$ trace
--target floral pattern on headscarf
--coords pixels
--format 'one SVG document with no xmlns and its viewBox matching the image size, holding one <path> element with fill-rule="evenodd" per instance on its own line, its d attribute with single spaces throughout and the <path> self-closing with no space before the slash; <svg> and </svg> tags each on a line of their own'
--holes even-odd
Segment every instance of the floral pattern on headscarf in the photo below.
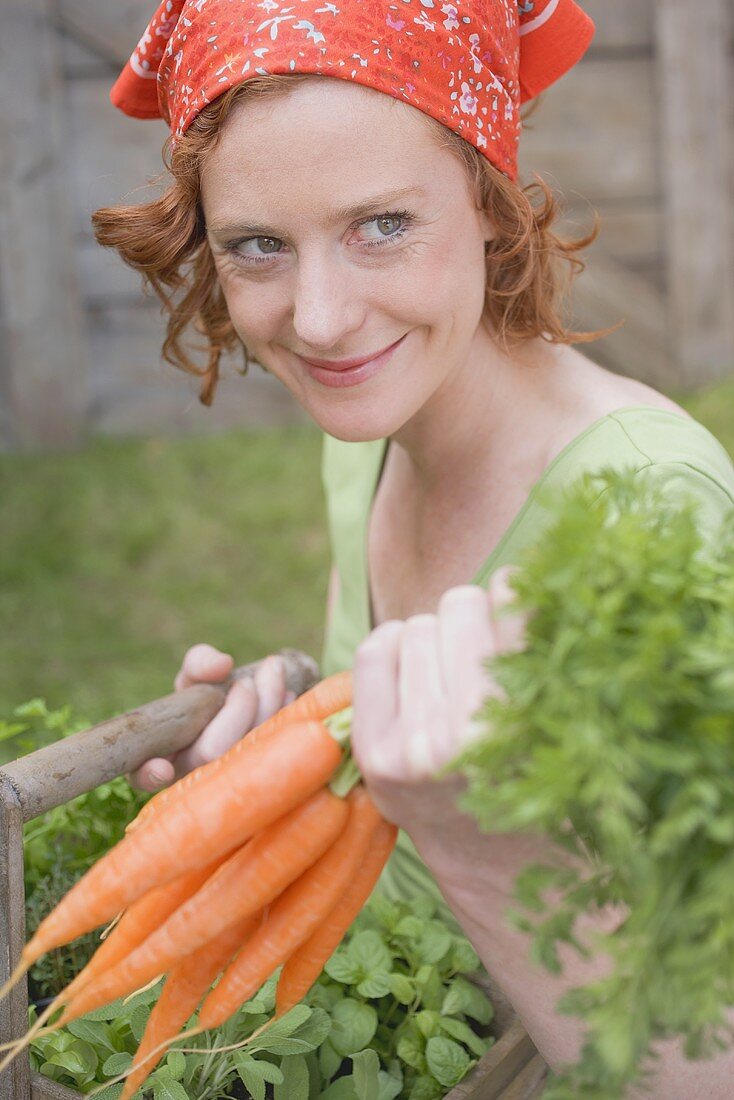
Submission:
<svg viewBox="0 0 734 1100">
<path fill-rule="evenodd" d="M 561 75 L 582 55 L 593 33 L 593 24 L 572 0 L 445 0 L 263 0 L 163 0 L 112 91 L 112 102 L 135 117 L 163 117 L 169 122 L 175 142 L 204 107 L 228 89 L 258 74 L 312 73 L 353 81 L 401 100 L 431 116 L 464 137 L 511 179 L 516 179 L 521 103 Z"/>
</svg>

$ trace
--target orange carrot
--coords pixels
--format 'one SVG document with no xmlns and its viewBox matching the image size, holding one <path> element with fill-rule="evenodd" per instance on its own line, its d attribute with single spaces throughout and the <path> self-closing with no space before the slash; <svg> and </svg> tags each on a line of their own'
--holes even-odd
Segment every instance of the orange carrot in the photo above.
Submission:
<svg viewBox="0 0 734 1100">
<path fill-rule="evenodd" d="M 142 1085 L 166 1052 L 165 1044 L 173 1040 L 195 1010 L 215 979 L 256 929 L 262 917 L 257 914 L 241 920 L 185 958 L 171 972 L 165 983 L 161 994 L 150 1015 L 120 1099 L 129 1100 Z"/>
<path fill-rule="evenodd" d="M 361 866 L 342 896 L 321 925 L 286 961 L 279 977 L 276 993 L 276 1015 L 282 1015 L 304 998 L 369 897 L 394 847 L 398 832 L 397 827 L 383 820 L 376 829 L 368 852 Z"/>
<path fill-rule="evenodd" d="M 206 866 L 184 875 L 161 887 L 153 888 L 131 905 L 124 913 L 108 937 L 102 941 L 91 959 L 59 996 L 58 1000 L 66 1000 L 92 977 L 114 966 L 136 948 L 190 897 L 196 893 L 229 856 L 225 853 Z"/>
<path fill-rule="evenodd" d="M 143 806 L 136 817 L 129 824 L 126 831 L 131 832 L 148 822 L 154 814 L 188 794 L 192 787 L 216 774 L 220 769 L 229 765 L 229 761 L 250 750 L 257 741 L 269 737 L 286 726 L 309 721 L 321 721 L 352 704 L 352 675 L 351 670 L 334 674 L 324 679 L 253 729 L 220 757 L 191 771 L 175 783 L 159 792 Z"/>
<path fill-rule="evenodd" d="M 199 948 L 236 921 L 260 911 L 277 897 L 333 845 L 345 828 L 349 814 L 347 803 L 324 787 L 307 801 L 261 832 L 236 853 L 135 950 L 116 966 L 82 988 L 56 1023 L 61 1026 L 144 985 L 161 973 L 169 972 L 182 957 Z"/>
<path fill-rule="evenodd" d="M 200 1011 L 200 1025 L 204 1030 L 223 1024 L 301 944 L 311 936 L 334 906 L 361 865 L 381 818 L 365 788 L 358 786 L 351 791 L 347 800 L 350 804 L 350 817 L 344 832 L 324 856 L 281 894 L 271 907 L 263 923 L 205 1000 Z"/>
<path fill-rule="evenodd" d="M 191 790 L 186 802 L 154 817 L 149 825 L 123 838 L 83 876 L 42 923 L 22 953 L 20 966 L 15 970 L 14 979 L 44 953 L 104 923 L 156 885 L 160 887 L 180 875 L 183 865 L 193 871 L 231 850 L 303 802 L 329 780 L 342 760 L 342 751 L 321 722 L 286 727 L 256 745 L 241 761 L 233 759 L 231 766 Z"/>
</svg>

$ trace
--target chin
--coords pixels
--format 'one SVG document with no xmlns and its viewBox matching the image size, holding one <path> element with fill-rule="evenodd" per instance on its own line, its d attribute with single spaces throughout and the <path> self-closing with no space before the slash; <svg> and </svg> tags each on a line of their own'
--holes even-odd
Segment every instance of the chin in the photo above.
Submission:
<svg viewBox="0 0 734 1100">
<path fill-rule="evenodd" d="M 346 442 L 370 442 L 387 438 L 399 430 L 404 421 L 396 417 L 395 411 L 377 410 L 372 414 L 356 401 L 354 409 L 328 410 L 321 409 L 317 410 L 311 409 L 307 410 L 312 418 L 323 431 L 337 439 Z"/>
</svg>

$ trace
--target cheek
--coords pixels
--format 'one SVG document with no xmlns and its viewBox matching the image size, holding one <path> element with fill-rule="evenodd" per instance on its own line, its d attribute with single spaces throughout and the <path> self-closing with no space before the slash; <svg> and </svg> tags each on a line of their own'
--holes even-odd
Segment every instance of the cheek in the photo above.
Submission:
<svg viewBox="0 0 734 1100">
<path fill-rule="evenodd" d="M 235 272 L 220 273 L 220 284 L 230 318 L 240 338 L 246 343 L 267 339 L 277 322 L 277 318 L 283 311 L 283 293 L 276 290 L 272 283 L 268 286 L 241 278 Z"/>
<path fill-rule="evenodd" d="M 464 224 L 457 224 L 429 246 L 419 250 L 413 260 L 406 268 L 400 286 L 395 289 L 394 301 L 400 301 L 405 294 L 428 321 L 432 318 L 437 325 L 456 323 L 477 324 L 482 313 L 484 304 L 486 276 L 484 243 L 474 230 L 470 232 Z"/>
</svg>

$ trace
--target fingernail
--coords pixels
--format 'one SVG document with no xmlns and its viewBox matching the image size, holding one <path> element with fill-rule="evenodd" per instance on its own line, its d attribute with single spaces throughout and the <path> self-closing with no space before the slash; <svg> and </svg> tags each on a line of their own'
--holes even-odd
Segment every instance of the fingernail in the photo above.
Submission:
<svg viewBox="0 0 734 1100">
<path fill-rule="evenodd" d="M 167 776 L 163 773 L 156 771 L 150 772 L 150 781 L 157 786 L 163 785 L 167 780 Z"/>
</svg>

